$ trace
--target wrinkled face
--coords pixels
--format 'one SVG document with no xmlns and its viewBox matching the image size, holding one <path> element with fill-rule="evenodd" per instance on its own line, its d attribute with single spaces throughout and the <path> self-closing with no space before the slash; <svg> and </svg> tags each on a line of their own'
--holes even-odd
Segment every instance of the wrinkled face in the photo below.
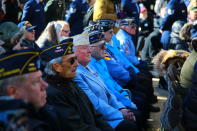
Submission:
<svg viewBox="0 0 197 131">
<path fill-rule="evenodd" d="M 68 54 L 70 55 L 66 55 L 62 57 L 62 62 L 55 67 L 56 73 L 57 71 L 59 75 L 64 78 L 73 78 L 75 77 L 77 65 L 78 65 L 77 58 L 75 55 L 76 54 Z"/>
<path fill-rule="evenodd" d="M 69 25 L 64 25 L 60 33 L 60 36 L 69 37 L 70 31 Z"/>
<path fill-rule="evenodd" d="M 18 96 L 17 94 L 18 99 L 22 99 L 31 103 L 38 109 L 42 107 L 46 104 L 46 97 L 47 97 L 46 93 L 46 89 L 48 86 L 48 84 L 44 81 L 42 79 L 42 75 L 41 71 L 37 71 L 35 72 L 30 73 L 29 72 L 28 77 L 24 83 L 21 87 L 17 88 L 18 90 L 17 89 Z"/>
<path fill-rule="evenodd" d="M 90 46 L 88 45 L 80 45 L 76 47 L 75 56 L 76 54 L 78 62 L 84 66 L 88 65 L 89 61 L 90 63 L 91 57 L 90 59 L 91 55 Z"/>
<path fill-rule="evenodd" d="M 135 35 L 136 33 L 136 25 L 132 24 L 134 25 L 124 26 L 124 30 L 131 35 Z"/>
<path fill-rule="evenodd" d="M 35 30 L 30 30 L 32 31 L 27 31 L 25 34 L 25 39 L 32 41 L 36 40 L 35 39 Z"/>
<path fill-rule="evenodd" d="M 197 11 L 190 11 L 189 16 L 192 21 L 193 21 L 197 20 Z"/>
<path fill-rule="evenodd" d="M 100 41 L 92 45 L 91 46 L 90 50 L 91 48 L 91 56 L 97 60 L 103 59 L 105 57 L 104 52 L 106 48 L 105 46 L 105 42 L 104 41 Z"/>
<path fill-rule="evenodd" d="M 114 33 L 113 30 L 114 29 L 112 29 L 108 30 L 108 31 L 104 33 L 104 39 L 106 42 L 110 42 Z"/>
</svg>

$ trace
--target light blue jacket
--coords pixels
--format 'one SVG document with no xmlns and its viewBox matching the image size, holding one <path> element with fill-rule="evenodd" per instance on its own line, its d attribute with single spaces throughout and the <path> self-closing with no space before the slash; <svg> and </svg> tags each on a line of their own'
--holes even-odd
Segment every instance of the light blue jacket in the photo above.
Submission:
<svg viewBox="0 0 197 131">
<path fill-rule="evenodd" d="M 98 110 L 103 116 L 106 121 L 114 128 L 123 120 L 123 116 L 121 112 L 117 109 L 124 108 L 126 107 L 122 104 L 123 103 L 118 102 L 116 98 L 108 89 L 99 76 L 94 70 L 87 66 L 88 68 L 88 69 L 83 66 L 79 64 L 77 68 L 77 73 L 75 78 L 74 79 L 74 80 L 78 85 L 86 94 L 87 95 L 94 106 L 96 110 Z"/>
<path fill-rule="evenodd" d="M 112 38 L 112 41 L 110 43 L 106 43 L 106 49 L 105 51 L 110 59 L 105 59 L 106 64 L 109 72 L 112 77 L 119 85 L 124 86 L 126 85 L 131 78 L 130 77 L 130 68 L 132 68 L 136 74 L 139 73 L 139 70 L 130 62 L 128 60 L 118 49 L 119 42 L 116 37 L 115 34 Z"/>
<path fill-rule="evenodd" d="M 116 36 L 117 38 L 120 42 L 120 50 L 132 64 L 137 65 L 139 64 L 139 60 L 138 59 L 135 55 L 135 53 L 136 53 L 134 44 L 132 40 L 132 36 L 128 34 L 128 33 L 121 29 L 117 32 Z"/>
<path fill-rule="evenodd" d="M 133 68 L 135 72 L 135 73 L 139 73 L 140 72 L 138 68 L 133 65 L 122 53 L 120 50 L 120 42 L 114 34 L 112 37 L 112 39 L 111 43 L 106 43 L 106 48 L 112 53 L 113 53 L 114 56 L 110 55 L 110 53 L 106 52 L 107 53 L 112 57 L 114 57 L 115 60 L 119 63 L 126 69 Z"/>
<path fill-rule="evenodd" d="M 98 61 L 93 58 L 92 59 L 89 64 L 89 66 L 97 72 L 109 90 L 115 95 L 118 100 L 119 101 L 124 105 L 130 108 L 137 109 L 136 105 L 128 98 L 131 96 L 131 93 L 128 91 L 124 89 L 115 81 L 113 79 L 109 73 L 104 59 L 102 59 Z"/>
<path fill-rule="evenodd" d="M 105 60 L 106 65 L 109 72 L 109 73 L 112 77 L 119 85 L 124 86 L 129 82 L 130 78 L 131 78 L 129 73 L 123 66 L 118 63 L 112 58 L 109 60 Z"/>
</svg>

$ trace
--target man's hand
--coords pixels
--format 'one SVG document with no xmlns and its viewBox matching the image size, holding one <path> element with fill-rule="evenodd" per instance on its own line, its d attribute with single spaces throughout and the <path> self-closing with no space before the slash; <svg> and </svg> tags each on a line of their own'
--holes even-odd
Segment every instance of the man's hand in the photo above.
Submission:
<svg viewBox="0 0 197 131">
<path fill-rule="evenodd" d="M 160 29 L 159 31 L 162 35 L 163 32 L 164 31 Z"/>
<path fill-rule="evenodd" d="M 122 113 L 125 119 L 131 121 L 136 121 L 136 120 L 135 116 L 133 112 L 130 111 L 132 110 L 126 109 L 125 108 L 120 110 Z"/>
</svg>

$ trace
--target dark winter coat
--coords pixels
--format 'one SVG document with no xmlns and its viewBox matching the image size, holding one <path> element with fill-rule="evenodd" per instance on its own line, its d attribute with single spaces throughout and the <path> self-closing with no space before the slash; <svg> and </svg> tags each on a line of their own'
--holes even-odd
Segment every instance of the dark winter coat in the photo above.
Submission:
<svg viewBox="0 0 197 131">
<path fill-rule="evenodd" d="M 47 102 L 52 105 L 53 105 L 57 113 L 57 115 L 60 121 L 59 122 L 62 130 L 75 131 L 75 130 L 80 131 L 109 131 L 113 130 L 103 119 L 102 115 L 100 114 L 96 111 L 91 103 L 88 98 L 82 90 L 78 87 L 76 85 L 71 79 L 66 79 L 61 77 L 55 76 L 47 76 L 46 80 L 49 84 L 49 88 L 47 89 L 47 93 L 48 97 Z"/>
</svg>

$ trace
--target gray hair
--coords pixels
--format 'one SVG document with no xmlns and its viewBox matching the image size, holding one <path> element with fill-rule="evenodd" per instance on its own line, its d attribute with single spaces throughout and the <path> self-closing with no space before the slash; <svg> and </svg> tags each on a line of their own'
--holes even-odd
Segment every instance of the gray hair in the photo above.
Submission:
<svg viewBox="0 0 197 131">
<path fill-rule="evenodd" d="M 20 75 L 12 77 L 6 79 L 0 80 L 0 96 L 6 96 L 7 95 L 7 91 L 6 91 L 9 86 L 9 85 L 13 85 L 18 87 L 22 87 L 20 86 L 24 84 L 24 83 L 28 78 L 28 74 L 23 74 L 25 75 Z"/>
<path fill-rule="evenodd" d="M 39 47 L 43 47 L 45 43 L 43 43 L 47 40 L 52 41 L 56 43 L 60 42 L 58 40 L 60 39 L 59 32 L 61 32 L 61 31 L 64 26 L 68 26 L 70 28 L 68 23 L 66 21 L 60 20 L 56 20 L 58 21 L 53 21 L 49 22 L 44 30 L 40 36 L 37 40 L 36 43 L 37 43 Z"/>
<path fill-rule="evenodd" d="M 58 63 L 59 65 L 62 61 L 62 57 L 58 57 L 52 60 L 47 63 L 45 68 L 44 71 L 47 75 L 53 75 L 53 76 L 57 75 L 57 72 L 53 69 L 52 64 Z"/>
</svg>

